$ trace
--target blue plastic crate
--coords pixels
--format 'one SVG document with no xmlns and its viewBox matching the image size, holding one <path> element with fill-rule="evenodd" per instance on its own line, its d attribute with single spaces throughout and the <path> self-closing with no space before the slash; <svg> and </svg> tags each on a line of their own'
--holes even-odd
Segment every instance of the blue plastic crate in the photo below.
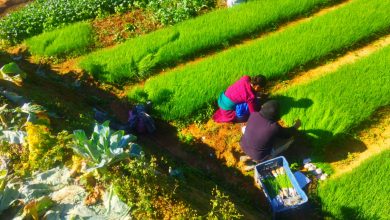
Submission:
<svg viewBox="0 0 390 220">
<path fill-rule="evenodd" d="M 260 163 L 255 166 L 255 182 L 260 185 L 265 195 L 271 206 L 272 210 L 274 213 L 296 208 L 305 203 L 308 201 L 308 198 L 304 191 L 300 188 L 298 183 L 295 177 L 291 171 L 289 167 L 289 165 L 285 157 L 281 156 L 270 160 Z M 263 177 L 262 174 L 265 170 L 279 168 L 277 167 L 282 167 L 284 168 L 286 173 L 298 195 L 302 198 L 301 202 L 293 206 L 278 206 L 273 203 L 272 204 L 272 199 L 269 194 L 262 181 Z"/>
</svg>

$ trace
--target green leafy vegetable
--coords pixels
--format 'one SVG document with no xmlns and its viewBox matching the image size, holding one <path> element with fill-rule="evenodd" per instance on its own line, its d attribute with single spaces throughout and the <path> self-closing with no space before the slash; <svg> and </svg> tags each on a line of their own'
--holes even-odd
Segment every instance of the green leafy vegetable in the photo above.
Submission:
<svg viewBox="0 0 390 220">
<path fill-rule="evenodd" d="M 125 135 L 123 130 L 112 132 L 109 127 L 109 120 L 100 125 L 96 124 L 93 132 L 89 140 L 83 130 L 78 130 L 74 131 L 74 136 L 75 144 L 73 147 L 74 151 L 79 154 L 83 157 L 88 160 L 92 166 L 89 171 L 106 166 L 110 164 L 121 160 L 131 155 L 125 151 L 125 147 L 127 147 L 131 141 L 135 141 L 136 137 L 133 135 Z M 131 148 L 138 147 L 134 144 L 131 144 Z"/>
</svg>

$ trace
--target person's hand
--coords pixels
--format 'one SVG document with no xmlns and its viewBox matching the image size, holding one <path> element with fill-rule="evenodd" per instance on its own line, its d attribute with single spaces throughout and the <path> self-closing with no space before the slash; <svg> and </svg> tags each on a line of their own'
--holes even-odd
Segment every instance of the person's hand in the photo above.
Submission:
<svg viewBox="0 0 390 220">
<path fill-rule="evenodd" d="M 297 129 L 301 126 L 301 122 L 298 118 L 295 122 L 294 126 L 292 126 L 296 129 Z"/>
<path fill-rule="evenodd" d="M 269 94 L 263 91 L 259 91 L 261 92 L 257 92 L 256 97 L 260 99 L 264 100 L 268 99 L 269 95 Z"/>
</svg>

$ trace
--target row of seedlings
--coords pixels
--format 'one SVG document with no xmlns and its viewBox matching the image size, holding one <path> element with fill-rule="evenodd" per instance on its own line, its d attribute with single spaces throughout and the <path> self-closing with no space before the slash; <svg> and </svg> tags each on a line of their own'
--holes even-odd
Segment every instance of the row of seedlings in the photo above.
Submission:
<svg viewBox="0 0 390 220">
<path fill-rule="evenodd" d="M 204 107 L 216 100 L 220 92 L 244 74 L 252 76 L 261 73 L 270 79 L 286 77 L 288 73 L 298 69 L 320 63 L 343 52 L 388 32 L 390 25 L 390 14 L 387 10 L 390 6 L 390 1 L 380 2 L 373 0 L 356 0 L 324 15 L 314 18 L 308 22 L 289 28 L 282 32 L 255 41 L 250 44 L 223 52 L 204 60 L 149 79 L 142 88 L 137 87 L 130 91 L 129 98 L 136 99 L 147 98 L 153 101 L 157 110 L 164 120 L 179 120 L 187 118 Z"/>
<path fill-rule="evenodd" d="M 155 70 L 163 67 L 170 66 L 187 58 L 196 56 L 200 53 L 205 52 L 214 48 L 220 48 L 239 38 L 258 32 L 263 32 L 273 28 L 277 25 L 293 19 L 330 4 L 334 4 L 339 1 L 333 0 L 305 0 L 301 1 L 287 0 L 266 0 L 264 1 L 253 1 L 232 8 L 215 11 L 194 19 L 188 20 L 171 27 L 156 31 L 140 37 L 131 39 L 113 48 L 100 50 L 88 55 L 79 62 L 79 66 L 86 71 L 91 73 L 100 80 L 117 83 L 134 80 L 141 78 L 146 78 L 152 74 Z"/>
</svg>

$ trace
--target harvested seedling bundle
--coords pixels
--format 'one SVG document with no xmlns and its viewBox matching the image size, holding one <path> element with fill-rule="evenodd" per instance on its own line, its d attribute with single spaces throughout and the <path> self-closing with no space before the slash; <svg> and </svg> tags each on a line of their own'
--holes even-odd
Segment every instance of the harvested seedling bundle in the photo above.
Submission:
<svg viewBox="0 0 390 220">
<path fill-rule="evenodd" d="M 282 167 L 274 167 L 272 168 L 268 168 L 263 170 L 261 180 L 264 184 L 264 186 L 268 192 L 273 206 L 280 207 L 286 207 L 298 205 L 302 202 L 302 197 L 297 193 L 288 177 L 284 168 Z"/>
<path fill-rule="evenodd" d="M 255 180 L 257 184 L 261 187 L 266 197 L 269 202 L 274 213 L 296 208 L 308 201 L 308 198 L 306 194 L 301 188 L 294 174 L 290 171 L 289 165 L 287 161 L 283 156 L 281 156 L 265 161 L 256 165 L 255 170 Z"/>
</svg>

